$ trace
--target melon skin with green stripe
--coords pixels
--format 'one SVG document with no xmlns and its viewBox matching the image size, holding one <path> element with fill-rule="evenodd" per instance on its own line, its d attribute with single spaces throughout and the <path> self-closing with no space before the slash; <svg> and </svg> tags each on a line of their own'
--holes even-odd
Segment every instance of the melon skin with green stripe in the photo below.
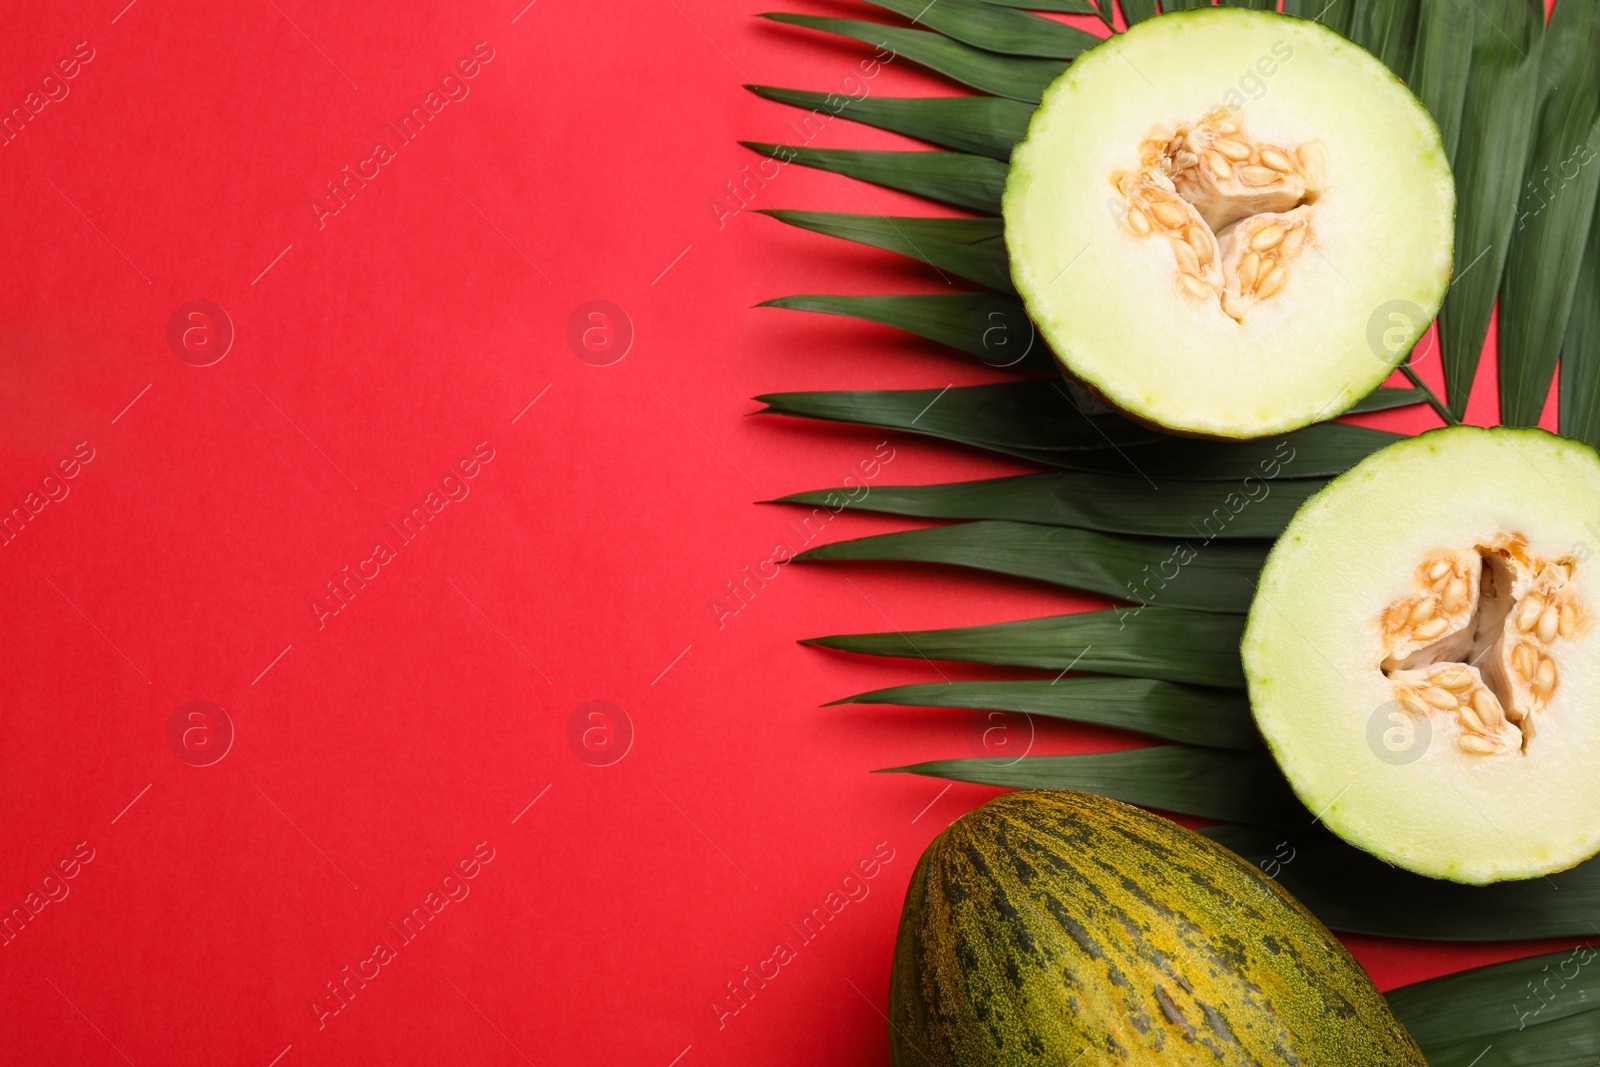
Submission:
<svg viewBox="0 0 1600 1067">
<path fill-rule="evenodd" d="M 1600 681 L 1600 564 L 1594 557 L 1600 498 L 1600 455 L 1589 445 L 1537 429 L 1455 426 L 1430 431 L 1380 449 L 1328 484 L 1297 511 L 1265 562 L 1240 647 L 1255 724 L 1298 797 L 1334 833 L 1388 863 L 1426 876 L 1473 884 L 1538 877 L 1567 869 L 1600 852 L 1600 781 L 1593 770 L 1600 747 L 1600 720 L 1594 713 Z"/>
<path fill-rule="evenodd" d="M 1327 930 L 1274 882 L 1221 846 L 1148 812 L 1094 795 L 1050 790 L 1007 793 L 960 819 L 931 842 L 912 876 L 898 933 L 890 996 L 890 1060 L 898 1067 L 977 1067 L 981 1065 L 1164 1064 L 1424 1067 L 1424 1057 L 1363 970 Z"/>
<path fill-rule="evenodd" d="M 1418 100 L 1376 57 L 1316 22 L 1242 7 L 1203 7 L 1142 21 L 1083 54 L 1049 87 L 1012 157 L 1003 199 L 1004 232 L 1013 282 L 1041 333 L 1067 372 L 1130 417 L 1180 433 L 1227 438 L 1270 436 L 1338 415 L 1380 385 L 1426 330 L 1443 301 L 1453 267 L 1455 185 L 1437 124 Z"/>
</svg>

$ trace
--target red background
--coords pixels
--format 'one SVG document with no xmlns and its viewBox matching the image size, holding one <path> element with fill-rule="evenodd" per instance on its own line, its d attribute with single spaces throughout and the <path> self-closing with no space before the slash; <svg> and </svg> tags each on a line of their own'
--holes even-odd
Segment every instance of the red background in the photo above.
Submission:
<svg viewBox="0 0 1600 1067">
<path fill-rule="evenodd" d="M 870 687 L 937 678 L 929 664 L 852 659 L 796 645 L 806 635 L 1009 620 L 1092 604 L 1055 590 L 928 568 L 787 567 L 720 626 L 711 601 L 786 538 L 787 511 L 752 501 L 839 483 L 885 438 L 867 431 L 751 416 L 753 394 L 784 389 L 941 386 L 987 376 L 887 329 L 749 306 L 785 292 L 940 291 L 934 271 L 894 258 L 709 206 L 755 157 L 734 139 L 788 141 L 794 112 L 741 91 L 744 81 L 834 90 L 871 50 L 758 20 L 745 0 L 477 0 L 422 9 L 296 1 L 102 0 L 6 7 L 0 108 L 15 108 L 81 40 L 95 56 L 0 154 L 6 284 L 0 287 L 0 510 L 18 506 L 80 441 L 95 457 L 0 553 L 3 632 L 0 911 L 18 907 L 79 841 L 95 856 L 0 954 L 0 1037 L 5 1062 L 38 1064 L 589 1063 L 883 1063 L 889 959 L 901 894 L 926 841 L 993 791 L 867 770 L 974 751 L 970 713 L 817 705 Z M 494 451 L 469 487 L 338 613 L 320 619 L 310 604 L 483 441 Z M 334 216 L 309 205 L 481 41 L 494 51 L 468 87 Z M 711 1005 L 876 848 L 894 853 L 854 901 L 737 1013 L 720 1019 Z M 341 1010 L 319 1019 L 315 1000 L 482 843 L 495 858 Z M 926 213 L 920 201 L 790 166 L 750 206 Z M 1528 946 L 1433 946 L 1358 938 L 1349 942 L 1383 987 L 1526 951 Z M 898 436 L 877 484 L 939 481 L 1019 468 Z M 237 334 L 223 360 L 196 368 L 168 348 L 168 316 L 197 298 L 223 306 Z M 635 337 L 624 359 L 603 368 L 578 359 L 565 338 L 575 308 L 601 298 L 624 308 Z M 187 766 L 167 741 L 174 708 L 199 698 L 224 707 L 237 735 L 221 762 Z M 567 740 L 574 709 L 596 699 L 624 708 L 635 737 L 621 761 L 594 767 Z M 1095 750 L 1134 742 L 1113 730 L 1041 725 L 1034 751 Z M 952 91 L 901 60 L 869 82 L 875 95 Z M 900 139 L 838 120 L 816 144 L 903 147 Z M 829 540 L 904 525 L 846 514 L 825 532 Z M 1410 430 L 1433 422 L 1420 408 L 1365 420 Z M 1491 360 L 1470 421 L 1493 421 Z M 805 2 L 803 11 L 860 14 L 845 5 Z"/>
</svg>

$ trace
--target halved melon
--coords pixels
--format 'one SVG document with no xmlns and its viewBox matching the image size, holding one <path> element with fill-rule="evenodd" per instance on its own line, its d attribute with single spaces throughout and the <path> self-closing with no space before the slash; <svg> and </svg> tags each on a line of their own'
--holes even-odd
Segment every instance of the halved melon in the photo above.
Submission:
<svg viewBox="0 0 1600 1067">
<path fill-rule="evenodd" d="M 1309 500 L 1290 522 L 1265 564 L 1241 647 L 1254 717 L 1277 762 L 1308 809 L 1334 832 L 1383 860 L 1425 875 L 1471 883 L 1533 877 L 1570 867 L 1600 851 L 1600 704 L 1600 632 L 1593 621 L 1600 604 L 1600 559 L 1593 558 L 1600 504 L 1600 455 L 1585 444 L 1531 429 L 1452 427 L 1404 440 L 1369 456 Z"/>
<path fill-rule="evenodd" d="M 1378 59 L 1313 21 L 1240 8 L 1203 8 L 1149 19 L 1083 54 L 1048 89 L 1012 159 L 1004 197 L 1005 236 L 1014 281 L 1041 332 L 1068 371 L 1127 413 L 1175 431 L 1221 437 L 1253 437 L 1282 432 L 1337 415 L 1382 383 L 1427 328 L 1447 290 L 1452 265 L 1454 185 L 1437 126 L 1426 110 Z"/>
</svg>

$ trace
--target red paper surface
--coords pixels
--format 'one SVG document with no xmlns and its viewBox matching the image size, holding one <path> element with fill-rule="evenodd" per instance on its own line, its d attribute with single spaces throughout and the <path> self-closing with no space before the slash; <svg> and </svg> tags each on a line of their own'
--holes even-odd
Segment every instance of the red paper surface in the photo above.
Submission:
<svg viewBox="0 0 1600 1067">
<path fill-rule="evenodd" d="M 785 292 L 940 291 L 930 269 L 712 206 L 756 159 L 735 138 L 793 142 L 795 112 L 744 93 L 741 82 L 845 90 L 872 51 L 751 18 L 763 5 L 732 0 L 556 1 L 407 5 L 118 0 L 7 7 L 0 107 L 24 109 L 0 150 L 6 283 L 0 287 L 0 507 L 26 509 L 1 549 L 5 849 L 0 857 L 0 908 L 39 906 L 0 951 L 0 1060 L 22 1064 L 776 1064 L 885 1062 L 887 975 L 901 895 L 923 845 L 993 791 L 868 770 L 976 750 L 969 713 L 817 706 L 871 687 L 939 677 L 928 664 L 852 659 L 796 645 L 805 635 L 1002 621 L 1093 604 L 1043 587 L 921 567 L 788 567 L 762 585 L 744 576 L 792 536 L 790 511 L 752 501 L 841 483 L 875 458 L 881 485 L 984 476 L 1016 467 L 910 438 L 750 415 L 755 393 L 807 388 L 944 386 L 987 376 L 883 328 L 750 306 Z M 750 206 L 925 212 L 920 201 L 789 166 L 747 196 Z M 1384 987 L 1530 949 L 1354 939 L 1351 945 Z M 1081 751 L 1132 743 L 1115 732 L 1041 724 L 1034 751 Z M 899 61 L 866 82 L 874 94 L 951 91 Z M 903 147 L 898 138 L 834 120 L 814 144 Z M 853 896 L 810 941 L 796 927 L 832 893 Z M 817 541 L 906 525 L 846 514 Z M 1416 408 L 1367 421 L 1418 430 L 1432 419 Z M 737 614 L 717 611 L 731 581 L 750 591 Z M 1482 385 L 1471 421 L 1492 422 L 1493 385 Z"/>
</svg>

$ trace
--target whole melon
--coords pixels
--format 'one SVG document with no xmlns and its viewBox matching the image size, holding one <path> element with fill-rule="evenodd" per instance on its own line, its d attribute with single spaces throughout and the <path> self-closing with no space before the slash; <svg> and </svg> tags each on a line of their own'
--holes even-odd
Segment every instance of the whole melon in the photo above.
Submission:
<svg viewBox="0 0 1600 1067">
<path fill-rule="evenodd" d="M 1199 835 L 1140 809 L 1094 795 L 1054 790 L 1009 792 L 960 819 L 931 842 L 913 874 L 899 927 L 890 993 L 890 1060 L 898 1067 L 1141 1064 L 1276 1065 L 1347 1067 L 1425 1065 L 1421 1052 L 1361 967 L 1324 927 L 1264 873 Z"/>
</svg>

